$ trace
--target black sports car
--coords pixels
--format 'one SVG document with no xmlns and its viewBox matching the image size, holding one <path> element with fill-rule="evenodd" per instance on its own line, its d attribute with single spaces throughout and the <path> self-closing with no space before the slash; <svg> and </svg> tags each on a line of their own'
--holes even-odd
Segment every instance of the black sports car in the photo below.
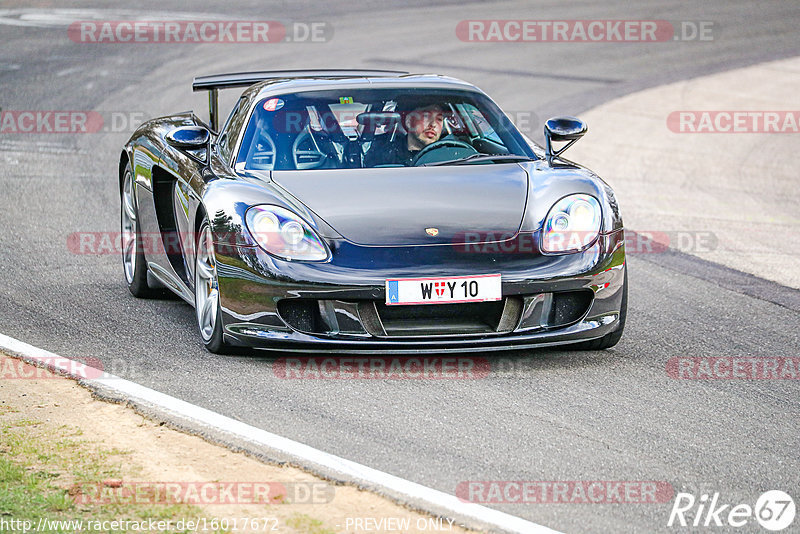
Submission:
<svg viewBox="0 0 800 534">
<path fill-rule="evenodd" d="M 496 350 L 571 343 L 580 348 L 599 349 L 614 346 L 622 335 L 628 303 L 623 224 L 612 189 L 595 174 L 559 156 L 587 130 L 583 122 L 571 117 L 552 118 L 545 123 L 545 149 L 525 138 L 491 99 L 473 85 L 449 77 L 385 71 L 319 70 L 242 73 L 195 78 L 193 90 L 209 90 L 209 125 L 190 112 L 150 120 L 137 129 L 122 151 L 119 166 L 124 273 L 130 290 L 137 297 L 153 296 L 167 288 L 194 306 L 203 343 L 212 353 L 240 346 L 279 350 L 400 353 Z M 222 128 L 217 132 L 219 89 L 247 86 Z M 556 151 L 552 142 L 568 143 Z"/>
</svg>

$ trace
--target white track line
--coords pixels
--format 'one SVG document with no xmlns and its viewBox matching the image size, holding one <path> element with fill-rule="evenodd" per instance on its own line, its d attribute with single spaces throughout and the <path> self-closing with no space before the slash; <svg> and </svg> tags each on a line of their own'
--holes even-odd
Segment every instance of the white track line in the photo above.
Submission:
<svg viewBox="0 0 800 534">
<path fill-rule="evenodd" d="M 130 405 L 149 415 L 164 419 L 179 428 L 208 437 L 213 435 L 213 440 L 239 448 L 256 455 L 292 463 L 324 477 L 361 486 L 410 506 L 464 523 L 467 527 L 487 529 L 493 531 L 532 534 L 560 534 L 554 530 L 518 517 L 472 503 L 464 502 L 454 496 L 345 459 L 263 430 L 107 373 L 102 373 L 77 362 L 0 334 L 0 349 L 33 364 L 59 372 L 77 380 L 104 396 Z M 99 378 L 86 378 L 97 374 Z"/>
</svg>

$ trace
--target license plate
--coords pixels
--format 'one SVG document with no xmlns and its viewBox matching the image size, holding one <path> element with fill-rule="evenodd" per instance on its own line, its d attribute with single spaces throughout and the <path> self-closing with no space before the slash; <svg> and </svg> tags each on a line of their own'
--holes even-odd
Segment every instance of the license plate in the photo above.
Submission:
<svg viewBox="0 0 800 534">
<path fill-rule="evenodd" d="M 457 303 L 496 301 L 502 299 L 501 280 L 501 274 L 489 274 L 476 276 L 456 277 L 386 279 L 386 305 L 394 305 Z"/>
</svg>

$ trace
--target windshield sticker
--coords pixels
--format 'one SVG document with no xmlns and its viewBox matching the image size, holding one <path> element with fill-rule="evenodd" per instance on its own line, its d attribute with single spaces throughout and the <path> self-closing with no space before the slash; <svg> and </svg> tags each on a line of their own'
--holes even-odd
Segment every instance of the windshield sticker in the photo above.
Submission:
<svg viewBox="0 0 800 534">
<path fill-rule="evenodd" d="M 340 104 L 352 104 L 354 103 L 353 98 L 354 97 L 341 97 L 339 98 Z"/>
<path fill-rule="evenodd" d="M 281 109 L 284 105 L 284 101 L 278 98 L 273 98 L 266 101 L 263 106 L 266 111 L 275 111 Z"/>
</svg>

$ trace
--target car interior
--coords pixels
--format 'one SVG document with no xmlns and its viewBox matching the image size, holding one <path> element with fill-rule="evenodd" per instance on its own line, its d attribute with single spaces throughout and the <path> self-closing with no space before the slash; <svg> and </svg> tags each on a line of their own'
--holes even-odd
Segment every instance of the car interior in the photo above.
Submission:
<svg viewBox="0 0 800 534">
<path fill-rule="evenodd" d="M 287 104 L 277 111 L 267 111 L 259 102 L 241 144 L 236 166 L 237 170 L 293 170 L 367 168 L 364 157 L 373 145 L 380 147 L 408 134 L 403 125 L 403 114 L 394 110 L 398 103 L 393 99 L 383 99 L 366 103 L 348 100 L 343 103 L 332 102 L 323 98 L 287 100 Z M 507 148 L 510 135 L 507 128 L 491 125 L 506 124 L 507 117 L 489 117 L 471 102 L 453 99 L 442 101 L 441 107 L 445 107 L 442 132 L 438 140 L 419 151 L 411 162 L 411 166 L 419 166 L 437 162 L 455 160 L 476 154 L 504 155 L 525 153 Z M 390 161 L 384 162 L 379 158 L 371 167 L 395 167 L 404 166 Z"/>
</svg>

